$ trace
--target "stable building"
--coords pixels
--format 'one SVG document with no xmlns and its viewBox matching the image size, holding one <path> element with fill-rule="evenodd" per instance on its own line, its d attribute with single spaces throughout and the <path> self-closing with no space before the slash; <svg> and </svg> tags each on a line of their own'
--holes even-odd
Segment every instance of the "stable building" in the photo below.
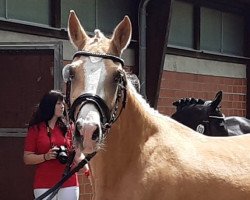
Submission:
<svg viewBox="0 0 250 200">
<path fill-rule="evenodd" d="M 1 110 L 0 121 L 0 132 L 1 158 L 0 169 L 1 173 L 0 192 L 1 199 L 17 199 L 22 200 L 32 199 L 32 186 L 34 166 L 24 166 L 23 161 L 23 143 L 27 128 L 27 124 L 35 106 L 45 92 L 53 88 L 65 91 L 65 85 L 62 79 L 61 72 L 64 65 L 70 63 L 75 51 L 68 40 L 67 31 L 67 21 L 70 10 L 74 10 L 90 36 L 93 35 L 95 29 L 99 29 L 106 35 L 110 36 L 116 24 L 122 20 L 126 14 L 130 17 L 133 28 L 132 40 L 128 48 L 121 57 L 125 60 L 125 67 L 138 76 L 141 83 L 141 93 L 153 107 L 159 110 L 162 114 L 171 115 L 176 109 L 171 103 L 183 97 L 190 97 L 206 99 L 213 99 L 218 90 L 223 90 L 222 108 L 223 114 L 250 117 L 249 77 L 250 39 L 250 18 L 249 14 L 250 4 L 249 0 L 104 0 L 83 0 L 79 1 L 57 0 L 50 1 L 32 0 L 13 1 L 5 0 L 0 0 L 0 58 L 1 68 L 0 79 L 1 91 L 0 105 Z M 79 174 L 81 198 L 87 200 L 92 196 L 90 182 L 83 176 Z"/>
</svg>

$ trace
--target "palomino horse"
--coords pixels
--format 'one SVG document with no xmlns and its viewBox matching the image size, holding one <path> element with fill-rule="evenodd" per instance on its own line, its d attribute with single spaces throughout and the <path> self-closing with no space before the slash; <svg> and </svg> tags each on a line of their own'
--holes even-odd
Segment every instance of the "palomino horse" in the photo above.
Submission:
<svg viewBox="0 0 250 200">
<path fill-rule="evenodd" d="M 152 109 L 136 91 L 130 82 L 126 80 L 126 75 L 122 68 L 121 54 L 130 42 L 131 34 L 131 22 L 127 16 L 117 25 L 110 40 L 99 31 L 95 31 L 94 37 L 90 38 L 83 29 L 75 13 L 71 11 L 68 24 L 69 36 L 71 41 L 78 51 L 74 56 L 72 63 L 66 66 L 63 71 L 64 80 L 71 82 L 70 91 L 71 117 L 76 125 L 76 145 L 86 154 L 97 153 L 90 162 L 92 187 L 93 185 L 94 200 L 208 200 L 243 200 L 250 199 L 250 156 L 249 151 L 250 135 L 245 135 L 234 137 L 208 137 L 198 133 L 170 118 L 162 115 Z"/>
<path fill-rule="evenodd" d="M 196 131 L 209 136 L 232 136 L 245 134 L 250 133 L 250 120 L 244 117 L 236 116 L 226 116 L 221 112 L 220 107 L 220 103 L 222 99 L 222 91 L 218 91 L 216 95 L 214 100 L 210 101 L 211 100 L 205 101 L 201 99 L 187 98 L 183 98 L 179 100 L 174 102 L 173 105 L 176 106 L 176 111 L 171 117 L 181 123 L 191 128 Z"/>
</svg>

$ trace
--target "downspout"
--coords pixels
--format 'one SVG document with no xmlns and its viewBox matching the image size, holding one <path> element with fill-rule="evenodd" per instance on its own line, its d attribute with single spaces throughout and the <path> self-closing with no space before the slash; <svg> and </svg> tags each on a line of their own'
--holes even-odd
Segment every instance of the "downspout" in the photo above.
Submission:
<svg viewBox="0 0 250 200">
<path fill-rule="evenodd" d="M 138 15 L 139 21 L 138 19 L 139 23 L 139 77 L 141 85 L 140 94 L 146 99 L 147 99 L 146 96 L 146 9 L 147 5 L 150 0 L 141 0 L 139 6 L 139 17 Z"/>
</svg>

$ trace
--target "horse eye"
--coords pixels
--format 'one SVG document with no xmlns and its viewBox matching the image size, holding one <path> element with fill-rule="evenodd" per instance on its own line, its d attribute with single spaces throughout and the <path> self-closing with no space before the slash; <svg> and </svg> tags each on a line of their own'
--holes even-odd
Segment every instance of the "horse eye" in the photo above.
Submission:
<svg viewBox="0 0 250 200">
<path fill-rule="evenodd" d="M 114 80 L 116 83 L 120 82 L 121 78 L 122 80 L 123 75 L 124 74 L 120 72 L 122 71 L 117 71 L 114 75 Z"/>
<path fill-rule="evenodd" d="M 73 68 L 71 64 L 67 64 L 69 65 L 66 65 L 63 69 L 62 73 L 64 81 L 67 82 L 69 80 L 74 78 Z"/>
<path fill-rule="evenodd" d="M 221 105 L 217 106 L 216 110 L 219 111 L 221 110 L 221 106 L 219 106 Z"/>
<path fill-rule="evenodd" d="M 69 79 L 73 79 L 75 76 L 74 72 L 72 68 L 70 68 L 69 75 Z"/>
</svg>

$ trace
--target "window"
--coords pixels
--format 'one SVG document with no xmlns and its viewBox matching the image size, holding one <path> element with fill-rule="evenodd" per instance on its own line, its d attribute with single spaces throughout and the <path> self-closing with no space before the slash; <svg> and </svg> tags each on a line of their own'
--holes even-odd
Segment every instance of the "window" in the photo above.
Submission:
<svg viewBox="0 0 250 200">
<path fill-rule="evenodd" d="M 49 18 L 50 0 L 0 0 L 0 17 L 2 17 L 8 19 L 12 19 L 24 21 L 29 22 L 37 23 L 47 25 L 51 24 L 50 23 Z"/>
<path fill-rule="evenodd" d="M 244 32 L 245 26 L 244 17 L 237 15 L 229 13 L 223 13 L 222 17 L 223 27 L 223 47 L 222 45 L 223 52 L 231 54 L 243 55 L 244 49 Z"/>
<path fill-rule="evenodd" d="M 174 1 L 173 3 L 172 16 L 170 28 L 169 39 L 169 44 L 173 45 L 186 47 L 193 48 L 193 20 L 193 5 L 191 4 L 178 1 Z"/>
<path fill-rule="evenodd" d="M 238 15 L 219 11 L 202 7 L 201 10 L 201 49 L 223 53 L 236 55 L 243 56 L 243 49 L 244 27 L 244 18 Z"/>
<path fill-rule="evenodd" d="M 1 0 L 0 1 L 0 17 L 5 17 L 5 1 Z"/>
<path fill-rule="evenodd" d="M 61 26 L 66 28 L 68 19 L 69 11 L 73 9 L 76 13 L 79 19 L 84 26 L 87 31 L 92 32 L 96 29 L 99 29 L 106 33 L 112 33 L 116 25 L 122 20 L 125 15 L 132 17 L 133 15 L 136 16 L 136 7 L 133 1 L 113 0 L 72 0 L 69 4 L 69 0 L 61 0 Z"/>
<path fill-rule="evenodd" d="M 128 1 L 118 0 L 45 0 L 0 0 L 0 23 L 0 28 L 6 30 L 21 32 L 38 35 L 61 38 L 63 39 L 68 38 L 66 30 L 68 21 L 68 18 L 70 10 L 74 10 L 86 31 L 92 32 L 96 29 L 100 29 L 106 34 L 111 34 L 117 24 L 122 20 L 125 15 L 129 16 L 134 27 L 132 36 L 134 37 L 137 29 L 136 17 L 138 13 L 137 12 L 139 1 L 130 0 Z"/>
<path fill-rule="evenodd" d="M 125 15 L 128 15 L 132 20 L 132 16 L 137 16 L 135 3 L 133 1 L 115 0 L 98 0 L 98 4 L 97 9 L 98 7 L 97 14 L 98 12 L 96 28 L 100 29 L 101 30 L 106 33 L 112 33 L 116 25 L 123 19 Z"/>
<path fill-rule="evenodd" d="M 169 45 L 181 47 L 210 52 L 212 52 L 229 55 L 244 56 L 244 39 L 245 19 L 239 11 L 235 12 L 230 12 L 209 7 L 209 8 L 201 5 L 197 3 L 188 3 L 181 1 L 173 1 L 173 3 L 169 37 Z"/>
<path fill-rule="evenodd" d="M 65 28 L 67 27 L 68 19 L 69 14 L 70 10 L 74 10 L 76 13 L 80 21 L 84 26 L 86 30 L 91 31 L 93 31 L 95 28 L 95 23 L 96 17 L 95 13 L 96 5 L 96 0 L 71 0 L 69 4 L 69 0 L 61 0 L 61 26 Z"/>
<path fill-rule="evenodd" d="M 208 9 L 202 9 L 201 12 L 201 49 L 209 50 L 212 51 L 221 52 L 222 32 L 221 28 L 222 28 L 221 20 L 217 20 L 221 18 L 221 12 L 220 12 L 216 10 Z"/>
</svg>

